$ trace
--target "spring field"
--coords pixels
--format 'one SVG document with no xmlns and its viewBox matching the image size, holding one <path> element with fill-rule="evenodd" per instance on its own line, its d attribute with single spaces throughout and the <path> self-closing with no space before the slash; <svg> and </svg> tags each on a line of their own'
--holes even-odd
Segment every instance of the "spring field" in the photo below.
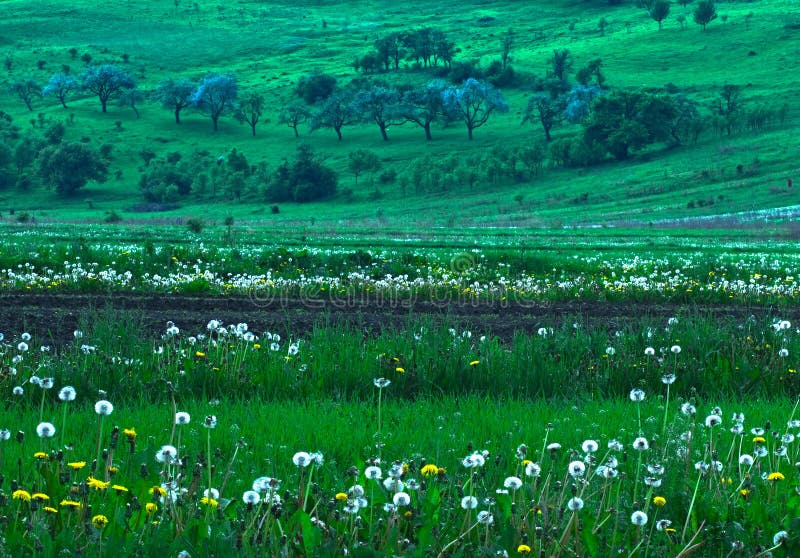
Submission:
<svg viewBox="0 0 800 558">
<path fill-rule="evenodd" d="M 800 557 L 800 294 L 797 103 L 800 18 L 792 1 L 716 2 L 717 17 L 700 26 L 692 18 L 702 1 L 671 2 L 669 17 L 658 22 L 636 1 L 436 2 L 369 0 L 173 1 L 6 0 L 0 27 L 0 558 L 128 557 L 425 558 L 519 557 L 758 558 Z M 301 102 L 303 80 L 321 73 L 362 92 L 377 84 L 407 92 L 439 78 L 459 87 L 453 67 L 494 79 L 509 63 L 515 73 L 500 86 L 505 105 L 469 138 L 465 126 L 440 110 L 430 141 L 412 122 L 392 125 L 385 140 L 373 121 L 355 120 L 338 135 L 305 122 L 295 131 L 281 121 L 281 109 Z M 627 92 L 686 109 L 696 135 L 653 133 L 643 145 L 626 145 L 622 159 L 599 138 L 584 142 L 602 99 Z M 230 106 L 213 128 L 205 105 L 187 106 L 179 119 L 156 95 L 162 82 L 225 72 L 235 76 L 240 98 L 261 94 L 265 106 L 257 129 L 236 121 Z M 602 96 L 571 124 L 562 110 L 549 138 L 525 107 L 559 78 L 563 96 L 591 66 Z M 410 36 L 427 26 L 453 41 L 450 63 L 407 58 L 368 74 L 361 61 L 388 35 Z M 337 191 L 321 201 L 274 201 L 268 197 L 286 165 L 306 149 L 337 178 Z M 101 107 L 97 95 L 77 87 L 61 102 L 41 89 L 56 74 L 78 77 L 110 64 L 138 87 Z M 107 169 L 66 194 L 53 179 L 52 155 L 66 146 L 94 151 Z M 367 149 L 379 164 L 354 172 L 353 154 Z M 567 50 L 572 64 L 556 76 L 558 54 Z M 535 166 L 521 159 L 533 147 L 542 151 Z M 736 91 L 737 110 L 723 106 L 725 92 Z M 562 156 L 553 146 L 570 146 L 584 158 Z M 645 126 L 627 114 L 626 134 Z M 63 182 L 85 169 L 67 166 Z"/>
</svg>

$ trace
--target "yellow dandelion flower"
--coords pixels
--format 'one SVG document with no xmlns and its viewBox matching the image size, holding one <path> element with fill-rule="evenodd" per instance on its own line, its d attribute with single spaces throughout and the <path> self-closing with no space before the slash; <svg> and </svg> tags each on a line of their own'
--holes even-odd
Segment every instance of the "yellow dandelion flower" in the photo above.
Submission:
<svg viewBox="0 0 800 558">
<path fill-rule="evenodd" d="M 469 366 L 473 366 L 472 367 L 476 366 L 481 362 L 478 360 L 474 360 L 469 362 Z"/>
<path fill-rule="evenodd" d="M 103 515 L 95 515 L 91 521 L 94 526 L 99 529 L 103 529 L 109 522 L 108 518 Z"/>
<path fill-rule="evenodd" d="M 153 487 L 149 489 L 149 494 L 155 497 L 162 497 L 166 495 L 166 491 L 163 487 L 159 486 L 153 486 Z"/>
<path fill-rule="evenodd" d="M 137 436 L 137 434 L 134 428 L 128 428 L 130 429 L 125 429 L 124 428 L 123 433 L 128 439 L 129 440 L 135 440 Z"/>
<path fill-rule="evenodd" d="M 35 493 L 31 495 L 32 500 L 42 501 L 46 501 L 50 499 L 50 498 L 47 494 L 41 493 Z"/>
<path fill-rule="evenodd" d="M 75 510 L 80 508 L 81 507 L 81 503 L 77 501 L 69 500 L 65 500 L 67 499 L 61 501 L 59 505 L 62 507 L 66 507 Z"/>
<path fill-rule="evenodd" d="M 518 554 L 529 554 L 531 551 L 531 547 L 525 544 L 520 544 L 517 549 Z"/>
<path fill-rule="evenodd" d="M 754 444 L 764 444 L 766 441 L 764 437 L 760 436 L 756 436 L 752 440 Z"/>
<path fill-rule="evenodd" d="M 441 476 L 445 475 L 447 471 L 446 468 L 442 467 L 439 467 L 437 471 L 437 475 Z"/>
<path fill-rule="evenodd" d="M 750 494 L 750 490 L 746 489 L 741 489 L 739 492 L 740 496 L 741 496 L 746 499 L 748 498 Z"/>
<path fill-rule="evenodd" d="M 669 534 L 673 534 L 677 532 L 675 528 L 667 527 L 664 531 Z"/>
<path fill-rule="evenodd" d="M 254 343 L 253 346 L 253 348 L 257 350 L 261 348 L 261 345 L 258 343 Z"/>
<path fill-rule="evenodd" d="M 44 452 L 39 451 L 34 453 L 34 458 L 44 460 L 48 458 L 48 454 Z"/>
<path fill-rule="evenodd" d="M 657 496 L 653 498 L 653 504 L 658 507 L 663 507 L 666 503 L 666 499 L 661 496 Z"/>
<path fill-rule="evenodd" d="M 335 495 L 335 499 L 338 501 L 344 501 L 348 500 L 348 498 L 347 494 L 343 492 L 340 492 Z"/>
<path fill-rule="evenodd" d="M 25 502 L 30 502 L 31 498 L 31 494 L 25 490 L 19 489 L 12 493 L 12 498 L 14 499 L 21 500 Z"/>
<path fill-rule="evenodd" d="M 427 464 L 421 468 L 421 474 L 424 476 L 433 476 L 438 474 L 439 469 L 436 465 L 432 464 Z"/>
<path fill-rule="evenodd" d="M 523 459 L 521 463 L 522 466 L 525 467 L 533 462 L 529 459 Z"/>
<path fill-rule="evenodd" d="M 96 490 L 103 490 L 107 489 L 110 485 L 110 483 L 96 479 L 90 476 L 87 480 L 87 484 L 90 488 L 94 488 Z"/>
<path fill-rule="evenodd" d="M 128 489 L 123 486 L 114 484 L 111 488 L 117 492 L 119 494 L 127 493 Z"/>
<path fill-rule="evenodd" d="M 405 369 L 401 367 L 396 367 L 395 371 L 398 373 L 402 374 L 405 373 Z"/>
<path fill-rule="evenodd" d="M 216 499 L 207 497 L 203 497 L 200 501 L 201 504 L 209 506 L 215 509 L 218 505 L 218 501 Z"/>
<path fill-rule="evenodd" d="M 145 506 L 145 507 L 147 514 L 152 514 L 158 511 L 158 505 L 152 502 L 148 502 Z"/>
<path fill-rule="evenodd" d="M 58 510 L 55 508 L 48 506 L 46 506 L 42 508 L 45 512 L 53 514 L 58 513 Z"/>
<path fill-rule="evenodd" d="M 768 475 L 767 480 L 770 481 L 781 481 L 785 479 L 785 477 L 782 473 L 778 472 L 773 472 Z"/>
<path fill-rule="evenodd" d="M 404 517 L 407 519 L 410 519 L 413 515 L 411 511 L 407 511 L 404 513 Z"/>
<path fill-rule="evenodd" d="M 194 355 L 198 358 L 205 358 L 206 356 L 206 354 L 204 352 L 200 351 L 196 351 Z"/>
<path fill-rule="evenodd" d="M 109 466 L 107 470 L 109 474 L 109 476 L 113 476 L 112 477 L 119 471 L 118 467 L 113 466 Z"/>
<path fill-rule="evenodd" d="M 79 462 L 73 462 L 67 463 L 67 467 L 76 471 L 81 469 L 86 466 L 86 462 L 85 461 L 81 461 Z"/>
</svg>

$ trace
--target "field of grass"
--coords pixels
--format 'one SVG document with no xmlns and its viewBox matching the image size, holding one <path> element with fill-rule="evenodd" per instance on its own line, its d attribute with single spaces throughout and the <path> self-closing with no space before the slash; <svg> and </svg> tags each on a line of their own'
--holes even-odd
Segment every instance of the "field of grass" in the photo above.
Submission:
<svg viewBox="0 0 800 558">
<path fill-rule="evenodd" d="M 129 211 L 142 200 L 137 187 L 142 162 L 138 153 L 147 146 L 161 155 L 200 149 L 223 155 L 235 148 L 272 169 L 301 142 L 309 142 L 340 175 L 340 188 L 353 188 L 354 198 L 299 205 L 283 204 L 280 215 L 272 216 L 258 194 L 238 204 L 222 199 L 187 199 L 178 209 L 158 214 L 160 219 L 178 219 L 199 214 L 219 223 L 225 216 L 276 223 L 310 220 L 366 226 L 378 222 L 411 228 L 434 225 L 543 226 L 566 224 L 641 224 L 798 205 L 793 191 L 786 189 L 787 178 L 796 177 L 793 95 L 797 60 L 788 49 L 797 32 L 790 2 L 717 4 L 720 17 L 703 30 L 692 22 L 691 9 L 675 5 L 661 32 L 643 9 L 551 1 L 532 5 L 510 2 L 489 6 L 458 3 L 437 4 L 435 11 L 413 3 L 349 2 L 345 11 L 336 3 L 241 2 L 232 7 L 205 1 L 137 5 L 127 1 L 70 5 L 17 0 L 3 4 L 8 15 L 0 25 L 0 39 L 12 64 L 1 79 L 0 106 L 24 128 L 41 113 L 46 120 L 63 121 L 72 114 L 66 139 L 90 138 L 97 144 L 113 144 L 112 177 L 105 184 L 91 184 L 71 200 L 40 189 L 22 195 L 11 189 L 2 192 L 2 206 L 47 220 L 102 220 L 110 210 L 135 220 L 153 216 Z M 741 85 L 748 104 L 789 105 L 788 121 L 774 128 L 720 137 L 706 131 L 699 143 L 665 151 L 659 146 L 624 163 L 610 163 L 585 169 L 550 169 L 530 183 L 458 187 L 443 194 L 403 194 L 397 184 L 384 185 L 380 202 L 370 201 L 367 180 L 356 186 L 346 166 L 348 152 L 361 147 L 376 151 L 386 168 L 400 172 L 419 157 L 467 156 L 484 153 L 498 145 L 525 145 L 542 137 L 537 126 L 519 125 L 531 86 L 522 84 L 503 90 L 512 110 L 492 118 L 471 143 L 460 125 L 434 130 L 434 141 L 425 143 L 421 131 L 408 125 L 391 129 L 391 142 L 382 142 L 376 128 L 367 124 L 345 128 L 345 140 L 339 143 L 331 131 L 321 130 L 295 140 L 290 128 L 276 124 L 278 107 L 290 100 L 298 78 L 315 69 L 335 75 L 342 84 L 358 76 L 350 62 L 370 48 L 374 40 L 390 32 L 415 28 L 430 25 L 448 33 L 461 50 L 455 60 L 480 60 L 484 68 L 499 57 L 501 35 L 510 27 L 517 32 L 511 60 L 518 72 L 544 76 L 554 48 L 569 48 L 577 67 L 601 57 L 608 84 L 614 88 L 679 86 L 704 106 L 711 102 L 725 83 Z M 80 93 L 66 111 L 51 100 L 35 99 L 32 114 L 6 88 L 15 81 L 31 78 L 42 84 L 65 63 L 78 75 L 84 63 L 68 54 L 70 47 L 91 55 L 94 62 L 120 63 L 134 74 L 142 90 L 151 92 L 163 77 L 199 76 L 208 71 L 232 71 L 243 89 L 264 93 L 269 108 L 256 138 L 230 117 L 222 117 L 220 131 L 212 134 L 209 118 L 189 111 L 177 127 L 168 112 L 149 100 L 140 104 L 141 119 L 128 108 L 113 106 L 103 115 L 96 98 Z M 420 83 L 431 79 L 431 73 L 410 68 L 376 77 Z M 567 126 L 555 129 L 556 137 L 577 132 Z M 603 16 L 609 22 L 602 36 L 596 25 Z M 682 29 L 676 18 L 686 12 L 688 28 Z M 738 164 L 749 172 L 736 174 Z"/>
<path fill-rule="evenodd" d="M 42 186 L 0 191 L 0 557 L 108 556 L 457 557 L 485 556 L 788 557 L 800 555 L 800 359 L 797 200 L 789 179 L 800 177 L 795 133 L 798 14 L 790 1 L 717 3 L 718 18 L 704 31 L 691 20 L 696 3 L 675 4 L 662 29 L 640 8 L 596 2 L 528 2 L 244 1 L 77 2 L 8 0 L 0 20 L 0 108 L 27 134 L 63 121 L 66 141 L 112 146 L 109 179 L 62 198 Z M 396 182 L 374 186 L 346 170 L 350 151 L 368 148 L 402 178 L 415 165 L 480 157 L 541 140 L 538 126 L 520 125 L 534 76 L 545 76 L 554 49 L 569 48 L 577 68 L 599 57 L 611 89 L 678 87 L 708 110 L 724 84 L 740 85 L 747 105 L 787 106 L 785 118 L 761 129 L 720 136 L 708 128 L 694 145 L 653 145 L 625 161 L 571 169 L 549 164 L 535 177 L 419 191 Z M 276 119 L 300 78 L 315 70 L 332 74 L 343 84 L 358 76 L 351 62 L 389 32 L 436 26 L 457 43 L 457 61 L 478 60 L 484 69 L 500 56 L 502 34 L 515 29 L 511 62 L 521 79 L 503 90 L 510 112 L 496 115 L 468 141 L 463 125 L 434 126 L 432 142 L 410 125 L 392 127 L 385 142 L 374 125 L 346 126 L 341 143 L 331 130 L 293 132 Z M 235 202 L 221 193 L 190 196 L 168 211 L 138 210 L 144 147 L 159 155 L 206 151 L 211 162 L 235 149 L 272 170 L 307 141 L 339 175 L 340 195 L 322 202 L 280 204 L 277 213 L 258 191 Z M 139 103 L 140 117 L 113 102 L 103 115 L 97 97 L 77 93 L 66 110 L 52 99 L 34 98 L 32 113 L 7 88 L 28 77 L 42 84 L 64 64 L 80 75 L 83 55 L 126 68 L 148 95 L 163 78 L 235 72 L 241 90 L 264 93 L 268 108 L 255 136 L 228 115 L 213 134 L 209 117 L 187 109 L 180 125 L 152 99 Z M 404 61 L 400 70 L 372 76 L 393 82 L 426 83 L 434 74 Z M 554 141 L 579 133 L 579 125 L 554 127 Z M 226 314 L 200 316 L 210 306 Z M 0 148 L 0 171 L 9 165 Z"/>
</svg>

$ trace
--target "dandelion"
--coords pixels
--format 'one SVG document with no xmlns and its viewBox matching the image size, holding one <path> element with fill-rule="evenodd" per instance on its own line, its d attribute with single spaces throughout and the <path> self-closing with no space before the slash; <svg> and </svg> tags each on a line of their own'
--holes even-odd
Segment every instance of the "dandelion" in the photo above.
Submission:
<svg viewBox="0 0 800 558">
<path fill-rule="evenodd" d="M 739 464 L 745 466 L 751 466 L 754 462 L 754 457 L 748 454 L 742 454 L 739 458 Z"/>
<path fill-rule="evenodd" d="M 200 503 L 213 509 L 217 508 L 218 506 L 218 502 L 215 498 L 204 497 L 200 499 Z"/>
<path fill-rule="evenodd" d="M 111 484 L 108 482 L 102 481 L 97 479 L 93 477 L 89 477 L 86 482 L 88 487 L 98 491 L 107 489 Z"/>
<path fill-rule="evenodd" d="M 629 395 L 631 401 L 636 402 L 640 402 L 644 400 L 645 398 L 645 392 L 642 390 L 637 388 L 632 390 L 631 391 Z"/>
<path fill-rule="evenodd" d="M 301 451 L 294 454 L 292 461 L 296 467 L 306 467 L 311 464 L 311 457 L 309 453 Z"/>
<path fill-rule="evenodd" d="M 382 389 L 388 387 L 391 383 L 391 381 L 385 378 L 381 377 L 379 378 L 375 378 L 373 381 L 374 385 L 379 389 Z"/>
<path fill-rule="evenodd" d="M 17 349 L 19 352 L 24 352 L 28 351 L 29 347 L 28 344 L 23 341 L 19 343 L 18 342 Z"/>
<path fill-rule="evenodd" d="M 189 413 L 180 411 L 175 413 L 175 425 L 185 425 L 190 423 L 190 417 Z"/>
<path fill-rule="evenodd" d="M 12 492 L 12 499 L 19 500 L 26 502 L 31 502 L 31 494 L 25 490 L 19 489 Z"/>
<path fill-rule="evenodd" d="M 581 477 L 585 474 L 586 465 L 581 461 L 575 461 L 571 462 L 568 466 L 568 473 L 574 478 Z"/>
<path fill-rule="evenodd" d="M 485 459 L 481 453 L 476 452 L 466 457 L 462 461 L 462 465 L 466 468 L 478 468 L 483 467 L 485 463 Z"/>
<path fill-rule="evenodd" d="M 788 357 L 789 353 L 789 352 L 787 349 L 783 348 L 781 349 L 780 349 L 778 353 L 780 357 L 784 357 L 782 358 Z"/>
<path fill-rule="evenodd" d="M 655 354 L 655 349 L 652 347 L 647 347 L 644 352 L 645 355 L 648 356 L 654 356 Z"/>
<path fill-rule="evenodd" d="M 658 507 L 662 507 L 667 504 L 666 503 L 666 499 L 664 497 L 660 496 L 655 496 L 653 499 L 653 504 Z"/>
<path fill-rule="evenodd" d="M 631 519 L 631 523 L 636 526 L 640 527 L 645 525 L 648 521 L 648 517 L 646 513 L 642 511 L 636 511 L 632 512 Z"/>
<path fill-rule="evenodd" d="M 81 503 L 77 501 L 70 500 L 64 499 L 58 504 L 62 507 L 65 507 L 74 510 L 80 509 L 81 507 Z"/>
<path fill-rule="evenodd" d="M 779 481 L 783 481 L 786 477 L 780 472 L 772 472 L 767 476 L 767 480 L 773 482 Z"/>
<path fill-rule="evenodd" d="M 67 467 L 73 470 L 73 471 L 77 471 L 85 467 L 87 462 L 83 461 L 78 461 L 80 462 L 71 462 L 67 463 Z"/>
<path fill-rule="evenodd" d="M 600 445 L 594 440 L 585 440 L 582 444 L 581 448 L 584 453 L 593 453 L 597 451 Z"/>
<path fill-rule="evenodd" d="M 517 553 L 522 554 L 526 554 L 526 555 L 531 553 L 531 547 L 525 544 L 520 544 L 517 548 Z"/>
<path fill-rule="evenodd" d="M 371 479 L 378 480 L 382 479 L 382 472 L 380 468 L 376 466 L 370 466 L 365 469 L 364 473 L 367 479 Z M 423 475 L 424 473 L 424 469 L 423 467 Z"/>
<path fill-rule="evenodd" d="M 633 449 L 640 451 L 644 451 L 649 449 L 649 443 L 647 439 L 643 437 L 637 437 L 633 443 Z"/>
<path fill-rule="evenodd" d="M 571 511 L 575 512 L 576 511 L 580 511 L 584 506 L 584 502 L 581 498 L 577 497 L 572 497 L 567 503 L 567 508 Z"/>
<path fill-rule="evenodd" d="M 348 500 L 348 496 L 347 494 L 343 492 L 339 492 L 334 497 L 336 501 L 344 501 Z"/>
<path fill-rule="evenodd" d="M 781 530 L 776 533 L 773 537 L 773 545 L 776 547 L 789 540 L 789 535 L 787 531 Z"/>
<path fill-rule="evenodd" d="M 393 497 L 393 502 L 395 506 L 400 507 L 409 505 L 411 500 L 409 495 L 405 492 L 396 492 Z"/>
<path fill-rule="evenodd" d="M 213 499 L 219 499 L 219 492 L 217 489 L 213 488 L 208 488 L 203 491 L 203 496 L 205 497 L 209 497 Z"/>
<path fill-rule="evenodd" d="M 152 502 L 148 502 L 145 506 L 146 514 L 151 515 L 157 512 L 158 510 L 158 506 L 156 503 Z"/>
<path fill-rule="evenodd" d="M 607 347 L 605 350 L 605 354 L 608 356 L 614 356 L 616 352 L 615 348 L 613 347 Z"/>
<path fill-rule="evenodd" d="M 494 523 L 494 516 L 488 510 L 483 510 L 477 513 L 476 519 L 478 523 L 486 525 L 490 525 Z"/>
<path fill-rule="evenodd" d="M 67 402 L 75 400 L 76 396 L 76 391 L 74 387 L 70 386 L 65 386 L 61 388 L 58 394 L 58 398 L 62 401 Z"/>
<path fill-rule="evenodd" d="M 53 424 L 48 422 L 42 422 L 37 425 L 36 429 L 37 435 L 41 438 L 48 438 L 54 435 L 56 430 Z"/>
<path fill-rule="evenodd" d="M 515 476 L 510 476 L 505 479 L 503 484 L 505 488 L 512 490 L 516 490 L 522 487 L 522 480 Z"/>
<path fill-rule="evenodd" d="M 534 478 L 540 477 L 541 473 L 541 466 L 537 463 L 532 462 L 527 464 L 525 468 L 525 472 L 526 476 Z"/>
<path fill-rule="evenodd" d="M 687 402 L 683 402 L 680 408 L 682 414 L 686 416 L 695 416 L 697 411 L 695 406 Z"/>
<path fill-rule="evenodd" d="M 676 345 L 673 345 L 670 349 L 671 352 L 676 355 L 680 353 L 682 349 L 681 349 L 680 345 Z"/>
<path fill-rule="evenodd" d="M 473 360 L 469 362 L 469 366 L 473 367 L 478 365 L 481 362 L 478 360 Z"/>
<path fill-rule="evenodd" d="M 109 401 L 101 400 L 95 403 L 95 412 L 99 415 L 103 416 L 110 415 L 113 411 L 114 407 Z"/>
<path fill-rule="evenodd" d="M 432 476 L 437 476 L 439 468 L 433 464 L 427 464 L 422 467 L 421 471 L 420 471 L 423 476 L 427 477 Z"/>
<path fill-rule="evenodd" d="M 672 523 L 670 520 L 666 519 L 662 519 L 657 522 L 656 523 L 656 529 L 661 532 L 665 531 L 666 530 L 670 527 Z"/>
<path fill-rule="evenodd" d="M 257 492 L 252 490 L 248 490 L 243 493 L 242 499 L 245 504 L 249 506 L 253 506 L 258 504 L 261 500 L 261 495 Z"/>
<path fill-rule="evenodd" d="M 15 386 L 12 390 L 12 394 L 16 396 L 22 396 L 24 393 L 24 389 L 20 386 Z"/>
<path fill-rule="evenodd" d="M 216 428 L 217 424 L 217 417 L 214 415 L 207 415 L 204 420 L 203 425 L 205 427 L 211 429 Z"/>
<path fill-rule="evenodd" d="M 670 385 L 674 383 L 676 380 L 676 375 L 672 373 L 667 373 L 663 375 L 662 375 L 661 379 L 662 383 L 666 385 Z"/>
<path fill-rule="evenodd" d="M 163 445 L 156 453 L 155 457 L 157 462 L 167 464 L 171 464 L 176 460 L 178 452 L 174 446 L 170 445 Z"/>
<path fill-rule="evenodd" d="M 461 507 L 466 510 L 470 510 L 476 508 L 478 504 L 478 499 L 473 496 L 464 496 L 461 500 Z"/>
<path fill-rule="evenodd" d="M 716 414 L 711 414 L 706 417 L 705 422 L 705 426 L 711 428 L 720 424 L 721 424 L 722 420 L 720 416 Z"/>
</svg>

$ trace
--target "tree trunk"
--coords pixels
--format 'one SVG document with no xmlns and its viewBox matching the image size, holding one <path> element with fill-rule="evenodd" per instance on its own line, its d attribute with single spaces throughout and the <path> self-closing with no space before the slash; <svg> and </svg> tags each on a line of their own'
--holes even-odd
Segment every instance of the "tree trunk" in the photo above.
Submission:
<svg viewBox="0 0 800 558">
<path fill-rule="evenodd" d="M 251 124 L 252 136 L 256 137 L 256 124 L 254 123 Z"/>
<path fill-rule="evenodd" d="M 340 141 L 342 140 L 341 127 L 334 127 L 335 130 L 339 140 Z"/>
<path fill-rule="evenodd" d="M 382 137 L 384 141 L 388 141 L 389 140 L 386 129 L 386 125 L 384 123 L 380 123 L 379 125 Z"/>
<path fill-rule="evenodd" d="M 100 98 L 102 110 L 103 114 L 107 112 L 107 99 L 101 98 Z"/>
<path fill-rule="evenodd" d="M 426 140 L 432 140 L 432 137 L 430 129 L 431 124 L 430 122 L 426 122 L 423 127 L 425 131 L 426 136 Z"/>
<path fill-rule="evenodd" d="M 176 108 L 174 112 L 175 120 L 176 124 L 180 124 L 180 113 L 181 109 L 180 108 Z"/>
<path fill-rule="evenodd" d="M 216 132 L 218 131 L 218 120 L 219 116 L 217 115 L 212 115 L 211 117 L 213 125 L 213 131 Z"/>
<path fill-rule="evenodd" d="M 473 127 L 469 125 L 467 125 L 468 129 L 468 138 L 469 140 L 473 140 Z"/>
<path fill-rule="evenodd" d="M 68 108 L 65 102 L 65 98 L 64 97 L 60 97 L 60 101 L 62 105 L 62 107 L 66 109 Z"/>
<path fill-rule="evenodd" d="M 294 131 L 295 137 L 298 138 L 299 136 L 298 127 L 297 125 L 293 125 L 292 127 Z"/>
</svg>

